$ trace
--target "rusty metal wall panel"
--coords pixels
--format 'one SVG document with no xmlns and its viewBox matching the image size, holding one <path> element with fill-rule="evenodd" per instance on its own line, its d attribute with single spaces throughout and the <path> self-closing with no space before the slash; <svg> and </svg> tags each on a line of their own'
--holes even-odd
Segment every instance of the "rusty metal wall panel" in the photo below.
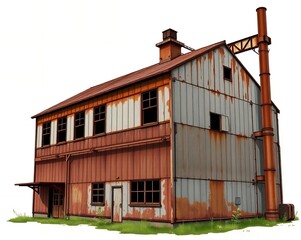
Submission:
<svg viewBox="0 0 301 240">
<path fill-rule="evenodd" d="M 169 94 L 169 87 L 167 86 L 163 86 L 158 88 L 158 118 L 159 122 L 166 121 L 170 119 L 170 112 L 169 101 L 170 103 Z"/>
<path fill-rule="evenodd" d="M 93 136 L 93 108 L 91 109 L 89 109 L 85 111 L 85 137 Z"/>
<path fill-rule="evenodd" d="M 202 180 L 192 179 L 182 179 L 178 178 L 176 182 L 176 221 L 187 220 L 194 220 L 218 218 L 230 218 L 234 209 L 236 209 L 235 200 L 239 196 L 241 203 L 239 206 L 242 211 L 242 216 L 245 217 L 257 216 L 257 203 L 256 186 L 251 183 L 241 182 L 219 181 Z"/>
<path fill-rule="evenodd" d="M 63 159 L 55 161 L 36 162 L 36 172 L 35 181 L 38 182 L 65 182 L 65 177 L 66 167 L 65 162 Z"/>
<path fill-rule="evenodd" d="M 130 182 L 126 181 L 105 182 L 105 206 L 93 206 L 91 203 L 92 196 L 91 187 L 91 183 L 75 183 L 71 184 L 70 189 L 70 200 L 69 204 L 70 208 L 70 215 L 93 216 L 98 216 L 111 217 L 112 203 L 112 191 L 113 187 L 122 187 L 122 218 L 125 219 L 156 220 L 163 221 L 170 221 L 170 207 L 169 203 L 171 200 L 170 183 L 170 179 L 161 179 L 161 206 L 156 208 L 150 207 L 134 207 L 130 206 Z"/>
<path fill-rule="evenodd" d="M 51 145 L 56 144 L 57 140 L 57 120 L 52 120 L 51 122 L 51 126 L 50 139 L 50 143 Z"/>
<path fill-rule="evenodd" d="M 274 136 L 274 142 L 279 142 L 278 130 L 277 117 L 278 114 L 275 108 L 276 107 L 273 107 L 272 116 L 272 124 L 274 131 L 273 130 Z"/>
<path fill-rule="evenodd" d="M 155 144 L 127 149 L 123 149 L 111 151 L 104 153 L 96 153 L 73 156 L 70 157 L 71 162 L 70 169 L 70 179 L 71 183 L 81 182 L 114 181 L 117 179 L 124 180 L 158 178 L 166 178 L 170 176 L 170 156 L 169 143 L 164 143 Z"/>
<path fill-rule="evenodd" d="M 255 178 L 256 172 L 255 160 L 254 143 L 252 138 L 241 137 L 225 133 L 214 132 L 204 129 L 180 124 L 176 124 L 175 146 L 176 156 L 176 177 L 187 178 L 209 179 L 224 180 L 247 181 L 251 182 Z"/>
<path fill-rule="evenodd" d="M 68 116 L 67 117 L 67 141 L 72 141 L 74 138 L 74 116 L 73 114 Z"/>
<path fill-rule="evenodd" d="M 42 146 L 42 125 L 37 125 L 37 129 L 36 132 L 37 130 L 36 137 L 36 148 L 38 148 Z"/>
<path fill-rule="evenodd" d="M 46 186 L 42 186 L 44 187 L 40 187 L 40 191 L 39 194 L 35 192 L 34 193 L 34 200 L 33 198 L 34 203 L 34 207 L 33 212 L 36 213 L 48 214 L 48 205 L 49 197 L 48 192 L 49 194 L 49 188 Z"/>
<path fill-rule="evenodd" d="M 229 119 L 228 128 L 230 133 L 242 136 L 251 137 L 253 133 L 252 113 L 255 119 L 258 119 L 257 114 L 253 109 L 259 110 L 248 102 L 234 98 L 227 97 L 212 91 L 209 91 L 205 89 L 178 81 L 175 80 L 173 89 L 174 97 L 173 113 L 174 115 L 174 122 L 180 123 L 203 128 L 210 129 L 210 112 L 221 114 Z"/>
<path fill-rule="evenodd" d="M 266 207 L 265 204 L 266 199 L 265 192 L 265 184 L 261 182 L 259 183 L 257 183 L 257 190 L 258 204 L 257 208 L 258 214 L 263 215 L 265 212 Z"/>
<path fill-rule="evenodd" d="M 116 131 L 124 130 L 130 128 L 140 126 L 141 122 L 140 105 L 141 105 L 140 100 L 140 94 L 136 94 L 136 95 L 125 98 L 115 101 L 108 103 L 106 109 L 107 112 L 106 117 L 106 132 L 108 133 Z"/>
</svg>

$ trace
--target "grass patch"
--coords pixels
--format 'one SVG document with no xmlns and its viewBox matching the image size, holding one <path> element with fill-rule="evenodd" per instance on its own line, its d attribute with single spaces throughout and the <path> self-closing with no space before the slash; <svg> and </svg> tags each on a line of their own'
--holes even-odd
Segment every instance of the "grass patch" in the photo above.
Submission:
<svg viewBox="0 0 301 240">
<path fill-rule="evenodd" d="M 112 223 L 108 220 L 104 219 L 86 219 L 78 217 L 73 217 L 69 219 L 64 219 L 42 218 L 23 216 L 19 216 L 9 220 L 10 222 L 17 223 L 35 222 L 43 224 L 62 224 L 70 226 L 76 226 L 84 224 L 86 225 L 93 226 L 97 229 L 104 229 L 113 231 L 117 231 L 124 234 L 130 233 L 133 234 L 151 234 L 166 233 L 180 235 L 198 235 L 212 233 L 220 233 L 227 232 L 232 230 L 236 230 L 243 229 L 249 227 L 261 226 L 262 227 L 271 227 L 275 226 L 280 223 L 288 223 L 283 221 L 268 221 L 263 218 L 257 218 L 240 220 L 236 222 L 230 220 L 226 221 L 211 221 L 191 223 L 186 223 L 180 224 L 173 228 L 165 226 L 160 226 L 160 227 L 151 225 L 151 223 L 144 221 L 125 221 L 122 223 Z"/>
</svg>

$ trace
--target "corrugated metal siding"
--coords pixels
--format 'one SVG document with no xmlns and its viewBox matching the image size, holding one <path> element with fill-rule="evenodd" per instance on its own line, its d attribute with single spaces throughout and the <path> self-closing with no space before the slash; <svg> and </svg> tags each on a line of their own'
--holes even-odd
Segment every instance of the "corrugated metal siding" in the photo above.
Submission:
<svg viewBox="0 0 301 240">
<path fill-rule="evenodd" d="M 169 87 L 167 86 L 163 86 L 158 88 L 158 118 L 159 122 L 166 121 L 170 119 L 170 109 L 169 102 L 170 102 L 169 95 Z"/>
<path fill-rule="evenodd" d="M 166 178 L 170 176 L 170 170 L 169 166 L 170 162 L 170 157 L 169 142 L 164 142 L 159 144 L 155 144 L 127 149 L 121 149 L 108 152 L 71 156 L 70 179 L 71 183 L 84 182 L 101 182 L 116 181 L 116 179 L 128 180 L 137 179 L 147 179 Z"/>
<path fill-rule="evenodd" d="M 176 182 L 176 221 L 187 220 L 194 220 L 218 218 L 230 218 L 233 210 L 236 209 L 235 200 L 236 197 L 240 197 L 241 205 L 238 206 L 242 211 L 242 216 L 247 217 L 256 216 L 257 212 L 257 205 L 256 186 L 251 183 L 241 182 L 216 181 L 178 178 Z"/>
<path fill-rule="evenodd" d="M 59 160 L 53 161 L 44 161 L 36 162 L 36 172 L 35 181 L 38 182 L 65 182 L 66 164 L 63 158 Z"/>
<path fill-rule="evenodd" d="M 255 157 L 254 148 L 254 143 L 252 138 L 241 137 L 224 133 L 214 132 L 199 128 L 180 124 L 176 124 L 175 148 L 176 156 L 176 176 L 182 178 L 190 178 L 205 179 L 243 181 L 252 182 L 256 175 Z"/>
<path fill-rule="evenodd" d="M 238 191 L 241 198 L 243 211 L 248 215 L 254 216 L 265 211 L 264 184 L 260 183 L 254 184 L 257 175 L 264 175 L 262 138 L 256 139 L 252 137 L 253 133 L 262 129 L 261 120 L 260 89 L 249 74 L 224 46 L 172 70 L 173 108 L 173 120 L 176 124 L 174 129 L 175 139 L 175 148 L 177 187 L 176 191 L 177 201 L 176 211 L 179 219 L 199 219 L 215 217 L 231 217 L 231 209 L 225 207 L 234 206 L 233 193 Z M 275 157 L 277 173 L 276 179 L 278 195 L 281 196 L 278 140 L 277 117 L 277 112 L 274 106 L 273 123 L 275 134 Z M 210 130 L 210 111 L 221 115 L 223 132 L 214 131 Z M 226 194 L 222 201 L 214 204 L 210 199 L 210 186 L 214 191 L 218 189 Z M 232 71 L 232 81 L 223 80 L 223 66 L 231 67 Z M 213 207 L 217 209 L 222 208 L 221 213 L 214 214 Z M 216 196 L 218 200 L 222 196 Z"/>
<path fill-rule="evenodd" d="M 71 184 L 70 191 L 70 214 L 73 215 L 92 216 L 96 216 L 111 217 L 112 207 L 112 188 L 118 186 L 122 187 L 122 194 L 123 192 L 122 201 L 122 219 L 145 219 L 149 220 L 170 221 L 170 207 L 169 203 L 171 198 L 170 183 L 170 179 L 161 179 L 161 206 L 153 208 L 154 207 L 134 207 L 130 206 L 130 182 L 126 181 L 105 182 L 105 206 L 93 206 L 91 203 L 91 183 L 75 183 Z"/>
<path fill-rule="evenodd" d="M 49 192 L 49 187 L 45 186 L 41 187 L 40 186 L 40 190 L 39 194 L 35 192 L 34 193 L 34 200 L 33 198 L 34 204 L 34 213 L 39 213 L 48 214 L 48 210 Z"/>
<path fill-rule="evenodd" d="M 74 138 L 74 115 L 71 115 L 67 116 L 67 141 L 72 141 Z"/>
<path fill-rule="evenodd" d="M 127 98 L 111 102 L 106 105 L 106 132 L 108 133 L 112 132 L 140 126 L 141 124 L 141 99 L 140 94 L 136 94 Z"/>
<path fill-rule="evenodd" d="M 36 140 L 36 147 L 39 148 L 42 146 L 42 125 L 37 125 L 37 129 Z"/>
<path fill-rule="evenodd" d="M 50 143 L 51 145 L 56 144 L 57 140 L 57 120 L 53 120 L 52 122 L 51 120 L 51 126 L 50 139 Z"/>
<path fill-rule="evenodd" d="M 91 109 L 89 109 L 85 111 L 85 137 L 93 136 L 93 108 Z"/>
<path fill-rule="evenodd" d="M 190 85 L 179 81 L 174 82 L 173 93 L 175 97 L 174 102 L 174 122 L 185 124 L 202 128 L 210 129 L 210 112 L 218 113 L 229 119 L 228 125 L 229 132 L 233 134 L 250 137 L 253 133 L 252 122 L 252 110 L 254 109 L 250 103 L 239 99 L 227 97 L 197 86 Z"/>
</svg>

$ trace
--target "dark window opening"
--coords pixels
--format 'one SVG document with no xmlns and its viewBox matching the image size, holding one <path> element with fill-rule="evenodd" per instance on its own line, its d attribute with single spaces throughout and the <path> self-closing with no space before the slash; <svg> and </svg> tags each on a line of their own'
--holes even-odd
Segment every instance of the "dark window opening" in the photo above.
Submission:
<svg viewBox="0 0 301 240">
<path fill-rule="evenodd" d="M 83 138 L 85 133 L 85 113 L 83 110 L 82 112 L 76 113 L 75 116 L 75 125 L 74 123 L 75 129 L 75 134 L 74 138 L 76 139 Z"/>
<path fill-rule="evenodd" d="M 106 114 L 105 109 L 106 111 L 105 105 L 101 105 L 94 108 L 94 135 L 98 134 L 105 133 L 105 120 Z"/>
<path fill-rule="evenodd" d="M 148 180 L 146 181 L 135 181 L 131 182 L 131 203 L 134 204 L 145 205 L 160 204 L 160 181 L 158 180 Z"/>
<path fill-rule="evenodd" d="M 43 123 L 42 138 L 42 146 L 45 146 L 50 145 L 50 141 L 51 127 L 51 122 L 45 122 L 47 123 Z"/>
<path fill-rule="evenodd" d="M 105 201 L 105 194 L 104 183 L 93 183 L 92 186 L 92 204 L 97 205 L 103 205 Z"/>
<path fill-rule="evenodd" d="M 67 128 L 67 118 L 65 117 L 61 118 L 58 119 L 57 128 L 57 141 L 58 143 L 63 142 L 67 141 L 66 140 Z"/>
<path fill-rule="evenodd" d="M 152 123 L 153 122 L 157 122 L 158 117 L 157 116 L 157 89 L 153 89 L 155 90 L 152 90 L 142 93 L 142 124 Z"/>
<path fill-rule="evenodd" d="M 210 113 L 210 128 L 213 130 L 220 131 L 221 129 L 221 116 L 218 114 L 214 113 Z"/>
<path fill-rule="evenodd" d="M 223 69 L 224 79 L 228 81 L 232 81 L 232 79 L 231 68 L 224 66 L 223 65 Z"/>
</svg>

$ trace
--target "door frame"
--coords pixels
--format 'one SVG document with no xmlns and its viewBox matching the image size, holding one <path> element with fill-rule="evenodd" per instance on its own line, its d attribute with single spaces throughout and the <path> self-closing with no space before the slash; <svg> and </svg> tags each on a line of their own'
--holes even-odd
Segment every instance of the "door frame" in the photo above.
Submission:
<svg viewBox="0 0 301 240">
<path fill-rule="evenodd" d="M 124 221 L 123 220 L 123 190 L 122 186 L 112 186 L 112 190 L 111 195 L 112 199 L 111 200 L 111 222 L 117 222 L 115 221 L 114 220 L 114 191 L 118 189 L 120 189 L 121 203 L 121 211 L 120 222 Z"/>
</svg>

